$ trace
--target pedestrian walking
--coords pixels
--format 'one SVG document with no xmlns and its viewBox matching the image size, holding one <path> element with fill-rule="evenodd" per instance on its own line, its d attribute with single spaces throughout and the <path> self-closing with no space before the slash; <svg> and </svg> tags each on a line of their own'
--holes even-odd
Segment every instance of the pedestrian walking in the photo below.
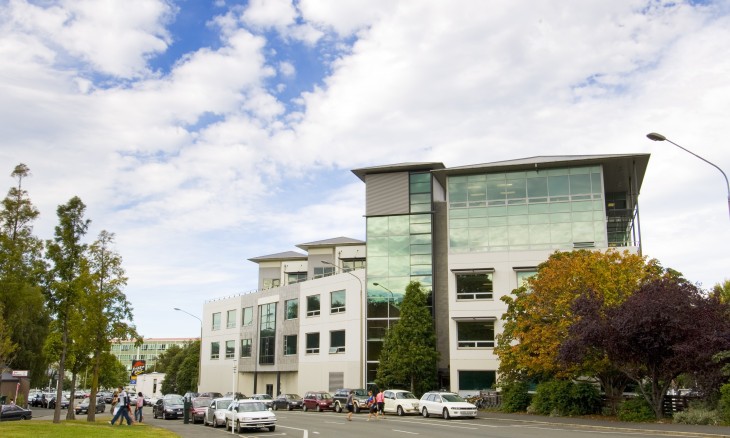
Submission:
<svg viewBox="0 0 730 438">
<path fill-rule="evenodd" d="M 367 404 L 368 410 L 369 412 L 367 421 L 370 421 L 374 413 L 376 418 L 377 418 L 377 405 L 371 389 L 370 391 L 368 391 L 369 398 L 367 400 Z"/>
<path fill-rule="evenodd" d="M 377 411 L 380 416 L 379 418 L 385 419 L 384 408 L 384 393 L 382 389 L 377 393 L 375 400 L 376 400 L 377 407 Z"/>
<path fill-rule="evenodd" d="M 141 423 L 143 420 L 143 416 L 144 398 L 142 392 L 138 392 L 137 399 L 136 398 L 134 417 L 135 417 L 135 421 Z"/>
<path fill-rule="evenodd" d="M 131 419 L 130 414 L 131 409 L 129 401 L 129 397 L 121 385 L 118 389 L 119 393 L 117 406 L 118 408 L 110 424 L 114 425 L 117 419 L 120 419 L 120 424 L 122 424 L 122 417 L 126 420 L 128 425 L 131 426 L 133 420 Z"/>
<path fill-rule="evenodd" d="M 348 397 L 346 401 L 347 417 L 347 421 L 352 421 L 352 417 L 354 409 L 354 390 L 351 390 L 348 395 Z"/>
</svg>

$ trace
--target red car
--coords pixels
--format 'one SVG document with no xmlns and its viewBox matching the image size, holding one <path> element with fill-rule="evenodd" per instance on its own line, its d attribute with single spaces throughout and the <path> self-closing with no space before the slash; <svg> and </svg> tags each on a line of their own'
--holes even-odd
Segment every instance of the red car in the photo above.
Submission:
<svg viewBox="0 0 730 438">
<path fill-rule="evenodd" d="M 206 413 L 208 407 L 210 406 L 212 399 L 207 397 L 198 397 L 193 399 L 190 408 L 189 414 L 191 420 L 193 424 L 200 422 L 203 424 Z"/>
<path fill-rule="evenodd" d="M 305 393 L 303 400 L 303 411 L 314 410 L 320 412 L 326 410 L 334 410 L 333 398 L 331 394 L 325 391 L 312 391 Z"/>
</svg>

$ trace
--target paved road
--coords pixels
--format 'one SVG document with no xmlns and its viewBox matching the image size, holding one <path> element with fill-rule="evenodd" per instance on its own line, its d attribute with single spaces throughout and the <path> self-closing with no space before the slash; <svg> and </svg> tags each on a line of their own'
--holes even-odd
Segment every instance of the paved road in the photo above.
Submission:
<svg viewBox="0 0 730 438">
<path fill-rule="evenodd" d="M 250 430 L 241 434 L 232 434 L 236 437 L 272 437 L 319 438 L 348 436 L 363 437 L 370 435 L 423 438 L 440 438 L 457 435 L 461 438 L 533 438 L 538 434 L 540 438 L 595 437 L 599 435 L 604 438 L 669 437 L 698 437 L 711 438 L 730 437 L 730 427 L 700 426 L 673 424 L 628 423 L 609 421 L 556 417 L 548 417 L 518 414 L 481 413 L 477 419 L 445 420 L 438 418 L 423 418 L 419 416 L 401 417 L 390 416 L 383 420 L 367 422 L 367 414 L 355 415 L 353 422 L 347 422 L 344 414 L 291 411 L 277 411 L 277 429 L 274 433 L 263 430 Z M 150 411 L 146 408 L 145 423 L 169 429 L 183 438 L 224 438 L 232 433 L 221 428 L 206 427 L 201 424 L 185 424 L 181 419 L 175 420 L 153 419 Z M 34 409 L 34 418 L 53 419 L 53 410 Z M 101 419 L 110 417 L 107 413 L 96 415 Z M 61 418 L 65 418 L 64 410 Z"/>
</svg>

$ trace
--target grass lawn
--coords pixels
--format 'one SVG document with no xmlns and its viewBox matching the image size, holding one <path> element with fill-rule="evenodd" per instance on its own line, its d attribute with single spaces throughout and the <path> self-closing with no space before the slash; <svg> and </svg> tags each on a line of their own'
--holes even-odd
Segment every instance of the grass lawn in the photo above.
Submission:
<svg viewBox="0 0 730 438">
<path fill-rule="evenodd" d="M 51 421 L 13 421 L 0 423 L 0 438 L 65 438 L 88 437 L 119 438 L 175 438 L 179 436 L 168 430 L 154 427 L 144 424 L 135 424 L 131 426 L 109 426 L 108 420 L 91 423 L 84 420 L 78 420 L 68 421 L 64 420 L 56 424 Z"/>
</svg>

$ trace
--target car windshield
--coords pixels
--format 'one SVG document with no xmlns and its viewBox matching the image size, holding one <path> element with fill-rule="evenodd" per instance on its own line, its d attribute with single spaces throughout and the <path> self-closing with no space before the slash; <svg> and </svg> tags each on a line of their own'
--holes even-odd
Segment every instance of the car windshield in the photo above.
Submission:
<svg viewBox="0 0 730 438">
<path fill-rule="evenodd" d="M 216 403 L 216 409 L 227 409 L 230 405 L 232 402 L 232 400 L 221 400 Z"/>
<path fill-rule="evenodd" d="M 207 407 L 210 405 L 211 401 L 212 400 L 206 399 L 194 399 L 193 402 L 193 407 Z"/>
<path fill-rule="evenodd" d="M 465 400 L 461 397 L 457 395 L 453 394 L 443 394 L 442 396 L 445 401 L 452 402 L 464 402 Z"/>
<path fill-rule="evenodd" d="M 264 404 L 260 402 L 250 402 L 246 403 L 242 403 L 237 406 L 237 412 L 252 412 L 263 411 L 267 410 Z"/>
<path fill-rule="evenodd" d="M 354 390 L 354 395 L 359 396 L 367 396 L 367 394 L 365 390 L 363 389 L 358 389 Z"/>
<path fill-rule="evenodd" d="M 402 393 L 396 393 L 396 398 L 399 399 L 417 399 L 415 395 L 409 392 L 404 392 Z"/>
<path fill-rule="evenodd" d="M 297 394 L 286 394 L 286 398 L 290 400 L 297 400 L 302 398 Z"/>
<path fill-rule="evenodd" d="M 318 394 L 317 397 L 319 399 L 325 400 L 330 399 L 332 398 L 330 394 L 329 393 L 325 393 L 323 394 Z"/>
<path fill-rule="evenodd" d="M 166 395 L 164 399 L 166 403 L 173 404 L 184 404 L 184 401 L 182 396 L 178 395 Z"/>
<path fill-rule="evenodd" d="M 257 395 L 257 399 L 266 400 L 272 400 L 272 397 L 269 395 L 267 394 Z"/>
</svg>

